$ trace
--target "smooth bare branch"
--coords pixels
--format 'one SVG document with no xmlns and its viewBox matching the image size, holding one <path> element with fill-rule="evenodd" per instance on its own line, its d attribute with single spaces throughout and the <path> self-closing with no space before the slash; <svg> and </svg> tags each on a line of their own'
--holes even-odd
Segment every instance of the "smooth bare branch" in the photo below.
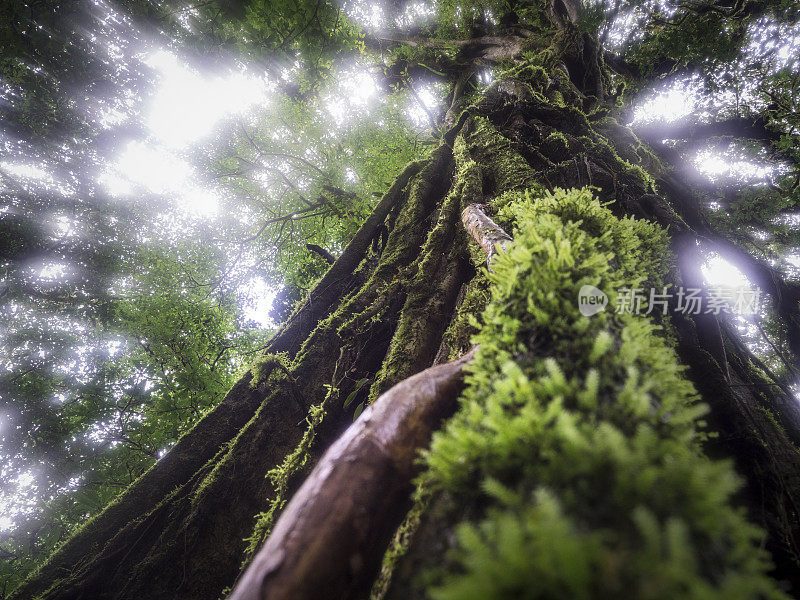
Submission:
<svg viewBox="0 0 800 600">
<path fill-rule="evenodd" d="M 467 231 L 487 254 L 487 266 L 491 271 L 491 262 L 497 252 L 496 249 L 499 246 L 504 252 L 512 238 L 487 215 L 483 206 L 479 204 L 471 204 L 465 208 L 462 214 L 462 221 Z"/>
</svg>

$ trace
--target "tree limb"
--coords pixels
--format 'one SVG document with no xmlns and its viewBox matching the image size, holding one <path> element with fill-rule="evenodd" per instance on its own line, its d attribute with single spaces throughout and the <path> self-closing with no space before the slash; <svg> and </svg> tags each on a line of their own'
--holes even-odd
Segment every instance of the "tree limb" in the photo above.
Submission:
<svg viewBox="0 0 800 600">
<path fill-rule="evenodd" d="M 335 263 L 335 257 L 329 252 L 325 249 L 318 245 L 309 243 L 304 245 L 307 249 L 317 254 L 323 258 L 327 263 L 331 265 Z"/>
<path fill-rule="evenodd" d="M 713 137 L 731 137 L 758 140 L 766 142 L 776 141 L 780 139 L 780 133 L 768 128 L 766 120 L 760 117 L 752 118 L 737 117 L 708 123 L 692 123 L 686 120 L 680 120 L 673 123 L 649 125 L 635 127 L 636 134 L 649 143 L 658 142 L 662 139 L 672 139 L 694 141 L 703 141 Z"/>
<path fill-rule="evenodd" d="M 458 360 L 430 368 L 399 383 L 375 401 L 326 453 L 287 506 L 270 536 L 231 594 L 230 600 L 309 600 L 321 598 L 354 598 L 367 592 L 388 540 L 404 514 L 418 465 L 418 449 L 426 445 L 442 420 L 454 412 L 463 385 L 464 367 L 473 358 L 474 350 Z"/>
<path fill-rule="evenodd" d="M 486 214 L 482 205 L 476 204 L 471 204 L 465 208 L 462 214 L 462 221 L 467 231 L 487 254 L 487 266 L 491 271 L 491 263 L 496 253 L 496 247 L 499 245 L 502 250 L 505 251 L 508 243 L 513 240 L 506 232 L 491 220 Z"/>
</svg>

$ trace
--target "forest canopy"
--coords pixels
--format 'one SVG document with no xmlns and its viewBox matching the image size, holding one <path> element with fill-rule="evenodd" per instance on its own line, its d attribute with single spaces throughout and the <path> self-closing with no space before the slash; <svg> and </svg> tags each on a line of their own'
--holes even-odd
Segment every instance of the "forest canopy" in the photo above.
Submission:
<svg viewBox="0 0 800 600">
<path fill-rule="evenodd" d="M 9 0 L 0 6 L 0 590 L 6 599 L 30 575 L 18 597 L 74 598 L 81 585 L 103 599 L 90 576 L 47 572 L 98 522 L 121 493 L 136 494 L 137 483 L 240 389 L 258 397 L 235 426 L 164 491 L 161 507 L 175 501 L 175 522 L 220 508 L 202 496 L 229 464 L 250 464 L 236 447 L 244 439 L 259 451 L 241 512 L 219 526 L 233 541 L 206 593 L 212 600 L 227 594 L 268 536 L 285 505 L 327 449 L 383 393 L 432 365 L 459 359 L 480 343 L 457 413 L 424 451 L 424 465 L 402 525 L 388 518 L 378 558 L 395 535 L 379 574 L 368 582 L 374 597 L 502 598 L 531 583 L 517 561 L 521 547 L 543 580 L 538 597 L 599 597 L 658 563 L 655 591 L 637 587 L 636 598 L 718 597 L 700 590 L 750 599 L 798 592 L 800 537 L 800 417 L 800 4 L 792 0 L 485 0 L 205 0 L 201 1 Z M 757 310 L 687 318 L 648 309 L 648 322 L 614 312 L 631 281 L 643 289 L 691 288 L 756 290 Z M 635 500 L 617 498 L 632 521 L 602 526 L 569 502 L 603 494 L 596 473 L 580 470 L 583 444 L 594 468 L 644 473 L 646 459 L 675 467 L 666 475 L 619 480 L 620 489 L 654 488 Z M 468 207 L 481 207 L 504 232 L 481 250 L 459 223 Z M 582 316 L 575 305 L 578 281 L 604 283 L 610 306 L 597 317 Z M 146 569 L 170 544 L 158 540 L 125 594 L 178 598 L 168 582 L 156 592 L 143 588 Z M 608 530 L 646 537 L 640 566 L 630 548 L 606 553 Z M 564 541 L 553 552 L 573 569 L 564 580 L 547 578 L 547 535 Z M 284 421 L 262 415 L 278 393 L 287 397 Z M 447 560 L 441 573 L 421 558 L 433 545 Z M 662 508 L 655 492 L 674 486 L 697 501 L 677 494 Z M 282 432 L 269 447 L 270 429 L 253 430 L 260 414 Z M 623 582 L 587 583 L 599 569 Z M 108 529 L 145 523 L 157 508 Z M 418 547 L 401 535 L 419 527 Z M 446 550 L 429 541 L 441 533 L 450 542 Z M 701 556 L 678 556 L 693 543 Z M 98 543 L 98 565 L 111 534 Z M 622 466 L 623 438 L 632 444 Z M 430 505 L 446 516 L 426 518 Z M 185 498 L 167 494 L 189 485 Z"/>
</svg>

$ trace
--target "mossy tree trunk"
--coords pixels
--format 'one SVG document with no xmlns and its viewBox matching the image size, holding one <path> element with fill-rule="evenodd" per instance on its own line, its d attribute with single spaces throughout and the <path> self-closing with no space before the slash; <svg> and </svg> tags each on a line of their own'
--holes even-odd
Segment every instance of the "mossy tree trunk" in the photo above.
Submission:
<svg viewBox="0 0 800 600">
<path fill-rule="evenodd" d="M 662 248 L 663 265 L 643 273 L 641 280 L 699 287 L 695 241 L 709 233 L 690 196 L 659 159 L 610 116 L 611 106 L 605 91 L 609 80 L 596 40 L 574 27 L 575 6 L 559 1 L 548 6 L 523 39 L 514 33 L 501 58 L 514 63 L 473 102 L 452 111 L 454 122 L 428 157 L 405 167 L 356 237 L 270 344 L 265 355 L 174 449 L 101 514 L 91 520 L 16 591 L 13 598 L 46 598 L 50 600 L 124 598 L 216 600 L 224 595 L 267 537 L 284 506 L 322 454 L 354 420 L 354 413 L 397 383 L 433 365 L 463 355 L 470 347 L 475 321 L 489 301 L 501 302 L 485 272 L 486 254 L 472 241 L 461 220 L 462 210 L 478 203 L 509 233 L 522 224 L 510 207 L 521 198 L 544 198 L 549 190 L 591 188 L 618 224 L 630 216 L 652 224 L 653 248 L 668 227 L 671 249 L 680 257 L 677 268 L 668 268 L 669 252 Z M 690 379 L 709 407 L 708 429 L 717 434 L 694 444 L 710 457 L 731 457 L 747 485 L 731 500 L 747 508 L 749 518 L 767 530 L 766 543 L 775 564 L 774 576 L 797 586 L 800 467 L 796 445 L 800 422 L 791 400 L 767 380 L 727 326 L 712 315 L 687 316 L 674 312 L 659 318 L 666 332 L 648 331 L 666 347 L 673 347 L 687 371 L 674 377 L 678 389 Z M 424 486 L 391 551 L 374 594 L 398 598 L 425 597 L 418 575 L 445 560 L 459 522 L 480 520 L 491 503 L 483 497 L 466 502 L 423 478 Z M 518 359 L 534 370 L 558 355 L 544 328 L 540 334 L 514 340 Z M 719 583 L 712 558 L 702 556 L 700 573 L 713 586 Z M 602 511 L 603 484 L 594 489 L 574 489 Z M 572 337 L 558 341 L 580 351 L 586 336 L 566 327 Z M 625 274 L 625 256 L 603 259 L 611 271 Z M 390 231 L 383 249 L 370 243 L 384 224 Z M 604 231 L 589 228 L 580 235 L 604 241 Z M 767 273 L 769 268 L 748 257 L 753 273 Z M 600 387 L 607 403 L 615 404 L 614 391 Z M 780 284 L 774 282 L 764 290 L 780 297 Z M 631 257 L 639 261 L 641 248 L 630 246 Z M 795 305 L 779 307 L 791 316 L 798 312 Z M 553 314 L 553 320 L 583 317 Z M 471 388 L 490 382 L 476 377 Z M 679 402 L 673 409 L 692 411 Z"/>
</svg>

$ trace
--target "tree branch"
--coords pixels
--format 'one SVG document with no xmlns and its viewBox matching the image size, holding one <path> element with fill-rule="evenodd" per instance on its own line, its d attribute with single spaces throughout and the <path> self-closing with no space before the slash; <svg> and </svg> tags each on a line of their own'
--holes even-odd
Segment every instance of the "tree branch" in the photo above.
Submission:
<svg viewBox="0 0 800 600">
<path fill-rule="evenodd" d="M 482 205 L 476 204 L 471 204 L 465 208 L 462 214 L 462 221 L 465 227 L 468 232 L 487 254 L 487 266 L 491 271 L 491 263 L 496 253 L 496 247 L 499 245 L 502 250 L 505 251 L 508 243 L 513 240 L 506 232 L 491 220 L 486 214 Z"/>
<path fill-rule="evenodd" d="M 271 534 L 233 591 L 230 600 L 353 598 L 368 592 L 372 577 L 380 564 L 385 547 L 403 515 L 412 489 L 412 480 L 418 469 L 417 450 L 427 445 L 433 432 L 443 420 L 454 412 L 463 386 L 464 368 L 473 358 L 474 350 L 458 360 L 430 368 L 399 383 L 375 401 L 326 453 L 287 506 Z"/>
<path fill-rule="evenodd" d="M 746 118 L 740 117 L 707 123 L 692 123 L 685 120 L 681 120 L 668 124 L 660 124 L 635 127 L 636 134 L 649 143 L 658 142 L 663 139 L 673 139 L 693 141 L 698 140 L 705 140 L 712 137 L 731 137 L 769 142 L 780 140 L 780 133 L 768 128 L 766 120 L 760 117 L 756 118 Z"/>
<path fill-rule="evenodd" d="M 323 258 L 328 264 L 333 265 L 336 259 L 330 252 L 318 245 L 309 243 L 304 245 L 307 249 L 317 254 Z"/>
</svg>

